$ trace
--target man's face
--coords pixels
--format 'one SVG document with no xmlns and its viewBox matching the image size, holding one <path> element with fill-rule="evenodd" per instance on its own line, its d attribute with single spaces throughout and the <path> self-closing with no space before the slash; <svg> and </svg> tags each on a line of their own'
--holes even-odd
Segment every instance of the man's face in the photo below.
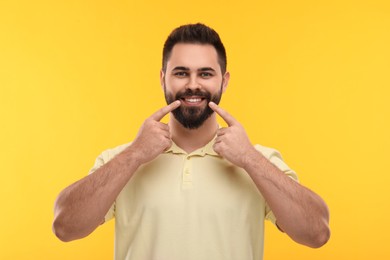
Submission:
<svg viewBox="0 0 390 260">
<path fill-rule="evenodd" d="M 225 90 L 229 79 L 229 73 L 222 75 L 217 53 L 213 45 L 189 44 L 180 43 L 174 46 L 166 67 L 166 72 L 161 71 L 161 83 L 164 88 L 165 100 L 169 104 L 175 100 L 180 100 L 182 104 L 172 112 L 175 118 L 186 128 L 193 129 L 200 127 L 203 123 L 214 112 L 209 108 L 208 103 L 212 101 L 218 104 L 222 94 Z"/>
</svg>

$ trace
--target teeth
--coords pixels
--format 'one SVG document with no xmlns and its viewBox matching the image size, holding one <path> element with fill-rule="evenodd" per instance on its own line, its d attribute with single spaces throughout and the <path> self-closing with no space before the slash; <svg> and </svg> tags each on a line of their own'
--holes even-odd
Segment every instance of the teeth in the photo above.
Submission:
<svg viewBox="0 0 390 260">
<path fill-rule="evenodd" d="M 202 101 L 201 100 L 201 98 L 186 98 L 185 101 L 190 103 L 194 103 Z"/>
</svg>

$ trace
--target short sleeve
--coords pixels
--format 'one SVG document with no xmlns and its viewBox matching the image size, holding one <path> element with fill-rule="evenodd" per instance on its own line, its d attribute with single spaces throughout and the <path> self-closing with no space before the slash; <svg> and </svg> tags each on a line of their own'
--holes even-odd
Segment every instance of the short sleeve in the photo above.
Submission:
<svg viewBox="0 0 390 260">
<path fill-rule="evenodd" d="M 102 153 L 96 158 L 94 166 L 93 166 L 89 172 L 89 174 L 92 174 L 98 169 L 106 163 L 110 159 L 109 156 L 109 152 L 107 151 L 105 151 Z M 115 201 L 112 206 L 111 206 L 109 210 L 106 214 L 104 219 L 105 221 L 106 222 L 112 219 L 115 215 Z"/>
<path fill-rule="evenodd" d="M 118 154 L 122 152 L 127 147 L 132 143 L 126 143 L 128 144 L 123 144 L 112 149 L 109 149 L 103 152 L 96 158 L 94 166 L 93 166 L 89 172 L 89 174 L 92 174 L 98 169 L 113 158 Z M 115 208 L 116 203 L 114 202 L 105 216 L 105 222 L 109 221 L 110 220 L 115 217 Z"/>
<path fill-rule="evenodd" d="M 277 150 L 259 145 L 255 145 L 255 148 L 272 163 L 282 171 L 282 172 L 295 181 L 299 182 L 297 174 L 291 169 L 289 167 L 283 160 L 282 156 L 281 155 Z M 275 216 L 268 205 L 267 203 L 266 205 L 266 214 L 265 218 L 270 221 L 274 224 L 276 225 L 276 218 Z"/>
</svg>

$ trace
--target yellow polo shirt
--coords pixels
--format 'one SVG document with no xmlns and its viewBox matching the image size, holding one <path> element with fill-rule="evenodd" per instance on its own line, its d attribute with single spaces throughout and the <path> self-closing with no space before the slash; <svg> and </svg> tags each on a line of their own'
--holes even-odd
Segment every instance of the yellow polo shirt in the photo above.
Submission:
<svg viewBox="0 0 390 260">
<path fill-rule="evenodd" d="M 248 260 L 252 259 L 261 260 L 263 256 L 264 219 L 268 219 L 275 223 L 275 217 L 267 206 L 266 202 L 249 176 L 243 169 L 235 166 L 215 153 L 212 149 L 214 140 L 204 147 L 188 154 L 175 144 L 168 150 L 149 163 L 140 167 L 120 193 L 111 209 L 107 214 L 105 220 L 115 217 L 115 260 Z M 297 180 L 296 174 L 284 163 L 280 155 L 276 150 L 256 145 L 256 149 L 290 177 Z M 110 150 L 104 151 L 97 159 L 91 173 L 125 149 L 130 144 L 126 144 Z"/>
</svg>

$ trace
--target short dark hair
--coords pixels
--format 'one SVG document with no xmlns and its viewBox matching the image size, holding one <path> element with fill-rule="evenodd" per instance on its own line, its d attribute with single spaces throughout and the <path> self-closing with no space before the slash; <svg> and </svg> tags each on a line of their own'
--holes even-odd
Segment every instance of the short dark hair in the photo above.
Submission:
<svg viewBox="0 0 390 260">
<path fill-rule="evenodd" d="M 173 48 L 175 44 L 180 43 L 210 44 L 216 49 L 218 56 L 218 61 L 220 65 L 222 73 L 223 74 L 226 72 L 227 60 L 225 48 L 217 32 L 211 28 L 205 25 L 200 23 L 192 24 L 183 25 L 173 30 L 165 42 L 163 50 L 162 68 L 165 73 L 166 69 L 167 63 L 170 56 Z"/>
</svg>

